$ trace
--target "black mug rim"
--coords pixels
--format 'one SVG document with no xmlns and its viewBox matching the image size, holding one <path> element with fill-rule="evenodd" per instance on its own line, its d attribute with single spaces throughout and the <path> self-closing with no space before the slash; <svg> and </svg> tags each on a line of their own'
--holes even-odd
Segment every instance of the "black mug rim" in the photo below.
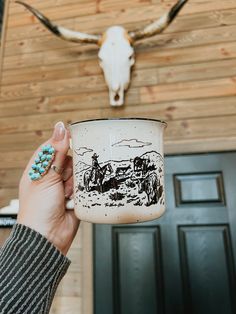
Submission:
<svg viewBox="0 0 236 314">
<path fill-rule="evenodd" d="M 97 119 L 91 119 L 79 121 L 73 122 L 69 124 L 69 126 L 73 126 L 77 124 L 85 123 L 86 122 L 103 121 L 113 121 L 128 120 L 132 120 L 147 121 L 151 121 L 161 123 L 167 126 L 167 122 L 163 121 L 165 120 L 161 120 L 150 118 L 99 118 Z"/>
</svg>

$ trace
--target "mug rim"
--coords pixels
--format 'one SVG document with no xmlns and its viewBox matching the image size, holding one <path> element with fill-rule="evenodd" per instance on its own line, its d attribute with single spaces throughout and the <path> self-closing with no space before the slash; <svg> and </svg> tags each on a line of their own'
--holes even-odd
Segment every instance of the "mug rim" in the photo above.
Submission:
<svg viewBox="0 0 236 314">
<path fill-rule="evenodd" d="M 127 120 L 131 120 L 148 121 L 152 121 L 164 124 L 166 126 L 167 126 L 167 122 L 163 120 L 161 120 L 150 118 L 134 118 L 134 117 L 129 118 L 123 117 L 125 118 L 105 118 L 91 119 L 79 121 L 74 122 L 69 124 L 69 126 L 72 126 L 78 124 L 87 122 L 100 121 L 114 121 Z"/>
</svg>

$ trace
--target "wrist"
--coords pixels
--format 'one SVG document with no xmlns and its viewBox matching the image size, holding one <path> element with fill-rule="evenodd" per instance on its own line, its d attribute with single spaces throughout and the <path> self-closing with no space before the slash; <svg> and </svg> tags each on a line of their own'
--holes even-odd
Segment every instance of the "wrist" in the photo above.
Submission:
<svg viewBox="0 0 236 314">
<path fill-rule="evenodd" d="M 65 256 L 66 256 L 67 253 L 69 249 L 63 242 L 62 239 L 58 238 L 53 231 L 47 230 L 38 224 L 35 223 L 26 219 L 22 219 L 22 217 L 18 217 L 17 219 L 17 223 L 24 226 L 29 228 L 33 230 L 39 234 L 43 237 L 55 247 L 58 251 Z"/>
</svg>

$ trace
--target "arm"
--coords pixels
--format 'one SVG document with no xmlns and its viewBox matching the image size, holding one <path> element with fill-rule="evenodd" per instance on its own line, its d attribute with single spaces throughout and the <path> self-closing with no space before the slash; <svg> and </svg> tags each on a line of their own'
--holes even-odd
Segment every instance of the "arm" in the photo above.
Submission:
<svg viewBox="0 0 236 314">
<path fill-rule="evenodd" d="M 19 199 L 20 207 L 17 219 L 17 223 L 13 228 L 10 236 L 7 240 L 0 252 L 0 314 L 48 314 L 57 286 L 69 267 L 70 261 L 65 257 L 75 236 L 79 226 L 79 221 L 75 216 L 73 211 L 67 211 L 65 208 L 65 200 L 72 195 L 72 187 L 73 183 L 72 172 L 72 159 L 67 154 L 69 147 L 69 133 L 65 128 L 63 123 L 57 123 L 54 130 L 53 136 L 45 144 L 49 144 L 53 146 L 55 150 L 55 158 L 52 163 L 59 169 L 64 169 L 64 172 L 55 172 L 53 168 L 49 169 L 48 173 L 37 181 L 32 181 L 28 174 L 42 146 L 37 149 L 27 165 L 20 182 L 19 191 Z"/>
<path fill-rule="evenodd" d="M 65 256 L 61 254 L 59 250 L 43 236 L 32 229 L 20 224 L 16 224 L 13 228 L 10 236 L 3 247 L 0 254 L 0 313 L 5 314 L 42 313 L 44 314 L 49 313 L 50 308 L 57 286 L 69 267 L 70 262 Z"/>
</svg>

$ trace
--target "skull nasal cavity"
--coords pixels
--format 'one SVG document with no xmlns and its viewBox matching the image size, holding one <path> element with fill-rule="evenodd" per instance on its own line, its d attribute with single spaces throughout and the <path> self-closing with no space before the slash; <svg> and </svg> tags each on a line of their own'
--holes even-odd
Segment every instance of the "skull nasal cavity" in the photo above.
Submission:
<svg viewBox="0 0 236 314">
<path fill-rule="evenodd" d="M 120 97 L 119 94 L 116 94 L 114 98 L 115 101 L 119 101 Z"/>
</svg>

